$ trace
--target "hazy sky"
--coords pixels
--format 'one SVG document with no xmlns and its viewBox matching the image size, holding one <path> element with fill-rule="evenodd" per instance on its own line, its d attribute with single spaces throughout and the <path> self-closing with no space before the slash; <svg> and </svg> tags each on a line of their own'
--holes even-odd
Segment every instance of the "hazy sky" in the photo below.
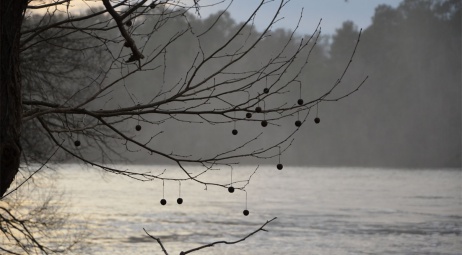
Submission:
<svg viewBox="0 0 462 255">
<path fill-rule="evenodd" d="M 300 13 L 303 7 L 303 16 L 299 32 L 305 34 L 313 32 L 320 19 L 322 18 L 322 28 L 323 34 L 330 34 L 334 33 L 336 28 L 339 28 L 344 21 L 351 20 L 360 28 L 365 28 L 369 26 L 376 7 L 381 4 L 386 4 L 394 7 L 398 6 L 401 0 L 350 0 L 346 2 L 343 0 L 292 0 L 286 6 L 282 13 L 285 19 L 277 23 L 279 27 L 294 28 L 298 20 Z M 229 10 L 233 18 L 238 21 L 244 20 L 258 4 L 261 1 L 255 0 L 235 0 Z M 280 1 L 275 1 L 263 9 L 257 19 L 256 24 L 260 31 L 274 12 Z M 217 7 L 201 9 L 201 14 L 205 17 L 209 14 L 225 8 L 229 1 Z M 205 4 L 211 2 L 218 2 L 215 0 L 201 0 L 200 4 Z"/>
<path fill-rule="evenodd" d="M 284 19 L 279 21 L 275 27 L 294 29 L 300 16 L 301 11 L 303 8 L 303 16 L 299 31 L 300 34 L 311 34 L 322 17 L 322 26 L 323 34 L 333 34 L 337 28 L 341 27 L 342 23 L 347 20 L 351 20 L 360 28 L 367 28 L 371 22 L 371 18 L 374 14 L 376 7 L 381 4 L 386 4 L 396 8 L 402 0 L 348 0 L 348 3 L 343 0 L 291 0 L 284 8 L 281 15 Z M 260 0 L 234 0 L 229 10 L 234 20 L 241 21 L 245 20 L 252 12 L 260 2 Z M 267 0 L 268 3 L 259 13 L 256 20 L 257 29 L 262 30 L 274 13 L 280 2 L 279 0 Z M 205 18 L 210 14 L 226 8 L 231 0 L 224 0 L 223 3 L 210 7 L 204 7 L 200 9 L 201 16 Z M 75 7 L 80 11 L 85 10 L 90 6 L 100 5 L 101 1 L 78 0 L 74 0 L 71 5 Z M 221 0 L 201 0 L 200 3 L 203 6 L 216 3 L 223 1 Z M 172 2 L 180 2 L 189 7 L 194 0 L 171 0 Z"/>
</svg>

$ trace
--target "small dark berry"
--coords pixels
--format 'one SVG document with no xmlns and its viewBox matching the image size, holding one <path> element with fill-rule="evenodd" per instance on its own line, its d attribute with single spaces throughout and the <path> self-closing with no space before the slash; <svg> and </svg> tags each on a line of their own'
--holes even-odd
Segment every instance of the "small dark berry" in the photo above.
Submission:
<svg viewBox="0 0 462 255">
<path fill-rule="evenodd" d="M 303 105 L 304 102 L 303 99 L 298 99 L 297 103 L 299 104 L 297 105 Z"/>
<path fill-rule="evenodd" d="M 228 188 L 228 190 L 231 194 L 232 193 L 234 192 L 235 188 L 231 186 Z"/>
<path fill-rule="evenodd" d="M 283 166 L 280 162 L 278 165 L 277 163 L 277 168 L 278 170 L 282 170 L 283 168 Z"/>
<path fill-rule="evenodd" d="M 168 202 L 164 199 L 161 199 L 160 201 L 161 205 L 166 205 L 167 203 Z"/>
<path fill-rule="evenodd" d="M 153 9 L 157 6 L 156 5 L 154 2 L 150 4 L 150 8 Z"/>
<path fill-rule="evenodd" d="M 76 140 L 74 143 L 75 146 L 78 147 L 82 144 L 81 143 L 79 140 Z"/>
<path fill-rule="evenodd" d="M 249 215 L 249 212 L 246 208 L 243 212 L 244 215 L 247 216 Z"/>
<path fill-rule="evenodd" d="M 247 113 L 246 114 L 246 118 L 251 118 L 252 116 L 253 115 L 249 112 Z"/>
<path fill-rule="evenodd" d="M 135 129 L 137 130 L 135 131 L 140 131 L 141 130 L 141 126 L 140 125 L 136 125 Z"/>
<path fill-rule="evenodd" d="M 269 93 L 269 89 L 268 88 L 264 88 L 263 92 L 266 94 Z"/>
<path fill-rule="evenodd" d="M 315 123 L 318 124 L 320 123 L 320 118 L 318 117 L 317 116 L 314 120 Z"/>
<path fill-rule="evenodd" d="M 128 25 L 129 27 L 133 25 L 131 24 L 133 24 L 131 20 L 129 20 L 125 23 L 127 27 Z"/>
<path fill-rule="evenodd" d="M 182 198 L 178 198 L 177 201 L 178 204 L 182 204 L 183 203 L 183 199 Z"/>
<path fill-rule="evenodd" d="M 300 127 L 302 124 L 303 123 L 299 120 L 298 119 L 295 123 L 295 126 Z"/>
<path fill-rule="evenodd" d="M 269 123 L 265 120 L 263 120 L 262 122 L 261 120 L 261 125 L 262 127 L 266 127 L 268 124 Z"/>
<path fill-rule="evenodd" d="M 255 110 L 258 114 L 259 113 L 262 111 L 261 107 L 257 106 Z"/>
<path fill-rule="evenodd" d="M 233 135 L 237 135 L 238 133 L 239 132 L 235 129 L 233 129 L 232 132 Z"/>
</svg>

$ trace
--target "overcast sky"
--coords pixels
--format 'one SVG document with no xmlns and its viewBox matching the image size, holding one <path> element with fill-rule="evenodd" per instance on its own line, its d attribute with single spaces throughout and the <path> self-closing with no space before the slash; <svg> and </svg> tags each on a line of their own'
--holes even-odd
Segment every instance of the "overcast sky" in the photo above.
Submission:
<svg viewBox="0 0 462 255">
<path fill-rule="evenodd" d="M 278 22 L 276 26 L 291 29 L 295 28 L 301 12 L 303 8 L 303 16 L 299 31 L 300 34 L 311 34 L 322 17 L 322 28 L 323 34 L 333 34 L 337 28 L 341 27 L 342 23 L 347 20 L 351 20 L 360 28 L 367 28 L 371 23 L 371 18 L 374 14 L 376 7 L 381 4 L 386 4 L 396 8 L 402 0 L 348 0 L 348 3 L 343 0 L 291 0 L 284 8 L 281 15 L 284 19 Z M 260 0 L 234 0 L 229 10 L 233 18 L 237 21 L 242 21 L 248 18 L 248 17 L 260 2 Z M 261 31 L 275 12 L 276 9 L 280 2 L 279 0 L 267 0 L 268 4 L 259 12 L 256 21 L 257 28 Z M 215 3 L 222 2 L 222 3 L 212 7 L 204 7 L 200 10 L 201 16 L 205 18 L 212 13 L 225 9 L 231 0 L 200 0 L 200 4 L 204 6 Z M 90 1 L 74 0 L 71 5 L 81 11 L 86 10 L 88 6 L 100 5 L 101 1 Z M 178 1 L 189 7 L 194 0 L 172 0 L 172 2 Z"/>
<path fill-rule="evenodd" d="M 360 28 L 365 28 L 371 24 L 371 19 L 377 6 L 381 4 L 386 4 L 394 7 L 398 6 L 401 0 L 349 0 L 347 3 L 343 0 L 291 0 L 286 6 L 281 15 L 286 18 L 278 23 L 277 27 L 294 28 L 297 22 L 303 7 L 303 17 L 299 32 L 302 34 L 311 34 L 322 17 L 322 28 L 323 34 L 331 34 L 335 32 L 335 29 L 339 28 L 344 21 L 351 20 Z M 229 10 L 233 18 L 238 21 L 244 20 L 255 8 L 260 1 L 258 0 L 235 0 Z M 257 27 L 262 30 L 265 24 L 274 12 L 279 3 L 279 0 L 269 4 L 261 11 L 256 23 Z M 226 1 L 226 3 L 222 4 L 217 7 L 201 9 L 201 14 L 205 17 L 212 13 L 225 8 L 230 1 Z M 215 0 L 201 0 L 201 4 L 213 2 L 218 2 Z"/>
</svg>

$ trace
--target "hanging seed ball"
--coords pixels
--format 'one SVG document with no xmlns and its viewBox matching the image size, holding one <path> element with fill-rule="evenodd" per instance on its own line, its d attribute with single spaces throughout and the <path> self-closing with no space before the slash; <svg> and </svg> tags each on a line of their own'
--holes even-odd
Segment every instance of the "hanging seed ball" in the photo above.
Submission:
<svg viewBox="0 0 462 255">
<path fill-rule="evenodd" d="M 238 133 L 239 132 L 235 129 L 233 129 L 232 132 L 233 135 L 237 135 Z"/>
<path fill-rule="evenodd" d="M 249 214 L 249 212 L 246 208 L 243 212 L 244 216 L 248 216 Z"/>
<path fill-rule="evenodd" d="M 140 124 L 136 125 L 135 129 L 137 130 L 135 131 L 140 131 L 141 130 L 141 126 L 139 125 Z"/>
<path fill-rule="evenodd" d="M 303 105 L 304 102 L 303 99 L 298 99 L 297 103 L 299 104 L 297 105 Z"/>
<path fill-rule="evenodd" d="M 320 118 L 318 117 L 317 116 L 314 120 L 315 123 L 318 124 L 320 123 Z"/>
<path fill-rule="evenodd" d="M 124 43 L 124 47 L 130 47 L 129 42 L 125 41 Z"/>
<path fill-rule="evenodd" d="M 182 204 L 183 203 L 183 199 L 182 198 L 178 198 L 177 201 L 178 204 Z"/>
<path fill-rule="evenodd" d="M 266 94 L 270 93 L 269 92 L 269 89 L 268 88 L 264 88 L 263 92 Z"/>
<path fill-rule="evenodd" d="M 246 118 L 251 118 L 252 116 L 253 115 L 249 112 L 247 113 L 246 114 Z"/>
<path fill-rule="evenodd" d="M 283 168 L 283 166 L 280 162 L 278 165 L 277 163 L 277 168 L 278 170 L 282 170 Z"/>
<path fill-rule="evenodd" d="M 153 9 L 157 6 L 156 5 L 154 2 L 150 4 L 150 8 Z"/>
<path fill-rule="evenodd" d="M 79 140 L 76 140 L 74 143 L 75 146 L 78 147 L 82 144 L 81 143 Z"/>
<path fill-rule="evenodd" d="M 131 20 L 129 20 L 124 24 L 127 24 L 125 25 L 129 27 L 132 26 L 132 24 L 133 24 Z"/>
<path fill-rule="evenodd" d="M 160 202 L 161 205 L 166 205 L 167 203 L 166 199 L 161 199 Z"/>
<path fill-rule="evenodd" d="M 303 123 L 299 120 L 297 120 L 296 122 L 295 120 L 295 125 L 296 127 L 300 127 L 302 124 Z"/>
<path fill-rule="evenodd" d="M 234 187 L 230 186 L 228 189 L 229 193 L 233 193 L 235 189 Z"/>
<path fill-rule="evenodd" d="M 269 123 L 265 120 L 263 120 L 262 122 L 261 120 L 261 125 L 262 127 L 266 127 L 268 124 Z"/>
<path fill-rule="evenodd" d="M 255 110 L 258 114 L 259 113 L 262 111 L 261 107 L 257 106 Z"/>
</svg>

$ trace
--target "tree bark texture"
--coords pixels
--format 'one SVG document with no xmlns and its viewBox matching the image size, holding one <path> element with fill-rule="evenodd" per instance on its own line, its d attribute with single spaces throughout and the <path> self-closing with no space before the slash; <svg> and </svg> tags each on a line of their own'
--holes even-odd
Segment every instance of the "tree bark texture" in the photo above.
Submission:
<svg viewBox="0 0 462 255">
<path fill-rule="evenodd" d="M 22 117 L 21 86 L 21 79 L 19 65 L 20 41 L 20 31 L 22 22 L 27 4 L 27 0 L 0 0 L 0 67 L 0 164 L 0 197 L 2 197 L 13 181 L 19 167 L 21 151 L 20 140 Z"/>
</svg>

